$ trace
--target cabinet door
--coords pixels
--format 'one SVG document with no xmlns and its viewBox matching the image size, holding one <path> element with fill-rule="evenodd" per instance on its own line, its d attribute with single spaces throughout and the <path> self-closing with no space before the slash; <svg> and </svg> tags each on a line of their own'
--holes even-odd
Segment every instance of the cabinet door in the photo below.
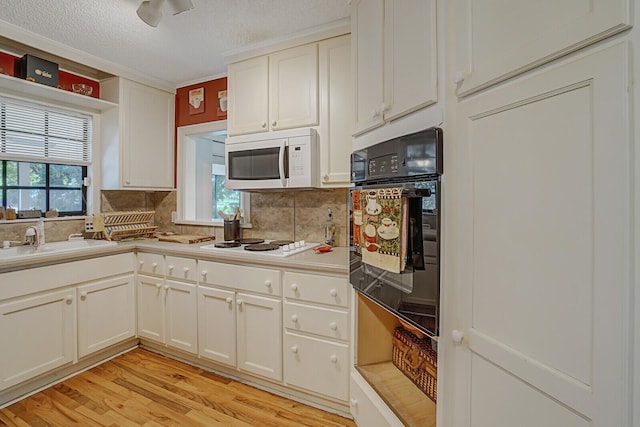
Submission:
<svg viewBox="0 0 640 427">
<path fill-rule="evenodd" d="M 138 322 L 137 327 L 139 336 L 163 343 L 165 338 L 164 325 L 164 314 L 165 292 L 163 286 L 165 281 L 161 278 L 157 278 L 144 276 L 138 276 L 138 315 L 137 313 Z"/>
<path fill-rule="evenodd" d="M 78 309 L 78 356 L 82 357 L 131 337 L 135 336 L 135 305 L 134 282 L 132 274 L 124 277 L 116 278 L 77 287 Z"/>
<path fill-rule="evenodd" d="M 276 380 L 282 380 L 282 304 L 279 300 L 242 293 L 238 293 L 236 298 L 237 314 L 237 335 L 238 369 Z"/>
<path fill-rule="evenodd" d="M 384 0 L 357 0 L 352 3 L 351 18 L 352 31 L 353 81 L 355 93 L 355 113 L 353 134 L 356 135 L 383 124 L 383 117 L 380 110 L 383 99 L 383 34 Z"/>
<path fill-rule="evenodd" d="M 165 285 L 166 295 L 165 310 L 166 334 L 165 341 L 168 346 L 175 347 L 191 353 L 197 354 L 197 297 L 195 285 L 175 281 L 167 280 Z"/>
<path fill-rule="evenodd" d="M 121 98 L 120 102 L 121 140 L 122 183 L 123 188 L 152 188 L 173 189 L 174 119 L 174 106 L 175 98 L 174 94 L 122 79 Z"/>
<path fill-rule="evenodd" d="M 263 56 L 228 65 L 228 135 L 230 136 L 268 131 L 269 90 L 268 85 L 269 62 L 267 56 Z"/>
<path fill-rule="evenodd" d="M 628 270 L 634 256 L 629 243 L 635 210 L 631 198 L 633 141 L 628 124 L 631 110 L 629 98 L 630 49 L 626 43 L 616 43 L 563 61 L 459 103 L 458 146 L 450 159 L 448 189 L 455 194 L 453 214 L 448 220 L 450 230 L 457 231 L 444 246 L 456 250 L 443 255 L 455 277 L 444 287 L 456 314 L 443 309 L 444 323 L 463 329 L 464 338 L 459 344 L 440 338 L 446 357 L 444 376 L 453 405 L 445 404 L 448 426 L 628 426 L 627 411 L 634 405 L 629 392 L 630 364 L 613 362 L 633 359 L 629 332 L 634 324 L 628 307 L 634 281 Z"/>
<path fill-rule="evenodd" d="M 66 364 L 74 361 L 76 352 L 75 305 L 73 290 L 69 289 L 21 299 L 0 306 L 0 340 L 2 347 L 0 354 L 0 389 L 6 388 Z"/>
<path fill-rule="evenodd" d="M 318 130 L 320 142 L 320 174 L 322 187 L 349 186 L 351 179 L 350 172 L 351 132 L 353 121 L 353 101 L 350 65 L 351 61 L 350 35 L 346 35 L 319 42 L 320 119 L 320 125 Z"/>
<path fill-rule="evenodd" d="M 436 0 L 385 0 L 384 23 L 384 120 L 389 121 L 436 102 L 437 98 L 437 73 Z"/>
<path fill-rule="evenodd" d="M 271 130 L 278 130 L 308 126 L 314 126 L 318 124 L 318 57 L 317 44 L 311 44 L 284 50 L 269 56 L 269 123 Z"/>
<path fill-rule="evenodd" d="M 455 21 L 456 43 L 456 71 L 459 76 L 458 95 L 464 96 L 519 74 L 629 28 L 631 20 L 629 0 L 560 1 L 546 0 L 531 2 L 524 0 L 512 1 L 502 4 L 496 2 L 488 4 L 475 0 L 456 1 Z M 455 76 L 448 76 L 450 82 Z"/>
<path fill-rule="evenodd" d="M 198 331 L 199 353 L 201 357 L 213 360 L 220 363 L 234 367 L 236 366 L 236 325 L 235 292 L 214 288 L 198 286 Z"/>
<path fill-rule="evenodd" d="M 401 427 L 405 426 L 389 408 L 383 400 L 357 371 L 352 369 L 350 385 L 350 401 L 351 413 L 358 426 L 365 427 Z"/>
<path fill-rule="evenodd" d="M 349 362 L 349 348 L 346 344 L 331 342 L 287 332 L 285 336 L 285 350 L 283 363 L 285 367 L 284 380 L 287 385 L 303 388 L 313 392 L 322 394 L 338 400 L 347 401 L 349 394 L 349 377 L 351 366 Z"/>
</svg>

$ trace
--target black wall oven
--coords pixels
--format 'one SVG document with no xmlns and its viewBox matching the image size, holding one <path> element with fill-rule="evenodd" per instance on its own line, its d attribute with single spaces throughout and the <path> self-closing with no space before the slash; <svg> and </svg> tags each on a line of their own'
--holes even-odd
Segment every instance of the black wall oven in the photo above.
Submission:
<svg viewBox="0 0 640 427">
<path fill-rule="evenodd" d="M 351 190 L 350 257 L 350 281 L 355 290 L 378 303 L 407 323 L 419 329 L 429 336 L 437 336 L 439 332 L 440 274 L 440 196 L 442 168 L 442 129 L 430 128 L 425 130 L 386 141 L 352 153 L 351 162 L 352 183 L 356 186 Z M 383 202 L 384 195 L 389 195 L 388 200 Z"/>
</svg>

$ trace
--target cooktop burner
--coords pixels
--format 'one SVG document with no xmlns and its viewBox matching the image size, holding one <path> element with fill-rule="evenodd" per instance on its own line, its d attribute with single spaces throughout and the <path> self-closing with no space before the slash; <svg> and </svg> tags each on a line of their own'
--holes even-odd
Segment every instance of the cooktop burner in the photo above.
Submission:
<svg viewBox="0 0 640 427">
<path fill-rule="evenodd" d="M 251 244 L 244 246 L 244 249 L 250 251 L 267 251 L 276 250 L 280 248 L 280 246 L 276 244 L 268 243 L 259 243 L 257 244 Z"/>
<path fill-rule="evenodd" d="M 217 248 L 232 248 L 241 246 L 241 243 L 240 243 L 236 241 L 231 241 L 227 242 L 222 242 L 216 243 L 213 245 Z"/>
<path fill-rule="evenodd" d="M 264 242 L 265 241 L 264 239 L 256 238 L 241 238 L 236 240 L 239 244 L 259 244 Z"/>
<path fill-rule="evenodd" d="M 290 240 L 273 240 L 275 241 L 271 241 L 268 243 L 275 245 L 282 246 L 294 243 L 294 241 Z"/>
</svg>

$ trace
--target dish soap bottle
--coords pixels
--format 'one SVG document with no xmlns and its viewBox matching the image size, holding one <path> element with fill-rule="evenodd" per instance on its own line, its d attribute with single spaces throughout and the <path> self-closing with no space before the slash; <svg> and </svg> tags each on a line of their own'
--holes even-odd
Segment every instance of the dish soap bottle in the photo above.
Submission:
<svg viewBox="0 0 640 427">
<path fill-rule="evenodd" d="M 335 233 L 336 227 L 332 217 L 332 212 L 331 208 L 328 208 L 328 216 L 327 220 L 324 224 L 324 234 L 325 244 L 332 246 L 335 244 Z"/>
</svg>

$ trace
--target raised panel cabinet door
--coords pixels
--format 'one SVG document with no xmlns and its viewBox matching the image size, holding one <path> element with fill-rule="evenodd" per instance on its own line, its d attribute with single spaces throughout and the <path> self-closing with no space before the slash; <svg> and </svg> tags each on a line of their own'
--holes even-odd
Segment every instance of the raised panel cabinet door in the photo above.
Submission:
<svg viewBox="0 0 640 427">
<path fill-rule="evenodd" d="M 252 133 L 265 132 L 269 130 L 268 120 L 269 116 L 269 61 L 268 56 L 263 56 L 228 65 L 228 135 L 231 136 Z"/>
<path fill-rule="evenodd" d="M 282 302 L 275 299 L 242 293 L 238 293 L 236 297 L 237 317 L 237 335 L 238 369 L 278 381 L 282 381 Z"/>
<path fill-rule="evenodd" d="M 230 366 L 236 367 L 236 313 L 235 292 L 221 289 L 199 286 L 198 291 L 198 330 L 199 356 Z"/>
<path fill-rule="evenodd" d="M 0 305 L 0 340 L 2 347 L 0 354 L 0 390 L 9 387 L 74 361 L 76 356 L 75 299 L 73 289 L 68 289 L 15 300 L 12 302 Z"/>
<path fill-rule="evenodd" d="M 165 289 L 166 293 L 165 310 L 166 334 L 165 343 L 169 346 L 181 349 L 190 353 L 197 354 L 197 294 L 195 285 L 170 280 L 166 280 Z"/>
<path fill-rule="evenodd" d="M 457 231 L 446 246 L 456 251 L 443 255 L 455 277 L 443 290 L 454 296 L 455 316 L 443 309 L 444 322 L 457 328 L 439 336 L 449 363 L 443 364 L 445 383 L 450 389 L 453 404 L 443 403 L 448 426 L 530 427 L 543 425 L 572 427 L 628 425 L 628 413 L 637 403 L 628 392 L 632 376 L 630 364 L 620 362 L 632 360 L 631 332 L 633 323 L 628 304 L 634 282 L 629 270 L 635 256 L 629 243 L 634 219 L 633 202 L 632 138 L 628 121 L 632 114 L 629 93 L 630 48 L 626 41 L 601 46 L 459 103 L 458 145 L 449 165 L 449 191 L 455 193 L 455 213 L 448 219 L 451 230 Z"/>
<path fill-rule="evenodd" d="M 125 339 L 135 336 L 136 313 L 135 304 L 135 291 L 133 274 L 122 277 L 109 279 L 77 287 L 78 325 L 78 356 L 82 357 L 115 344 Z"/>
<path fill-rule="evenodd" d="M 352 49 L 352 66 L 355 107 L 353 135 L 358 135 L 383 124 L 383 115 L 381 109 L 383 101 L 383 36 L 384 0 L 356 0 L 352 2 L 351 15 L 352 33 L 351 37 Z"/>
<path fill-rule="evenodd" d="M 453 77 L 448 75 L 446 80 L 458 82 L 457 94 L 462 97 L 553 60 L 630 28 L 630 0 L 557 1 L 551 0 L 532 2 L 524 0 L 511 1 L 504 3 L 473 0 L 456 1 L 455 18 L 456 50 L 456 63 Z"/>
<path fill-rule="evenodd" d="M 165 299 L 164 280 L 159 277 L 152 277 L 137 275 L 137 290 L 138 296 L 137 325 L 138 335 L 143 338 L 150 339 L 160 343 L 165 343 L 165 332 L 164 309 Z"/>
<path fill-rule="evenodd" d="M 353 122 L 353 99 L 352 80 L 350 68 L 351 60 L 350 34 L 326 40 L 319 43 L 319 47 L 320 115 L 320 125 L 318 130 L 320 142 L 320 175 L 322 187 L 336 187 L 349 186 L 351 179 L 350 171 L 351 133 Z"/>
<path fill-rule="evenodd" d="M 269 60 L 269 125 L 272 131 L 307 126 L 314 126 L 318 124 L 318 50 L 317 43 L 311 44 L 284 50 L 270 55 Z"/>
<path fill-rule="evenodd" d="M 122 89 L 122 98 L 119 106 L 121 110 L 121 135 L 122 153 L 121 157 L 123 178 L 122 186 L 128 188 L 150 188 L 173 189 L 174 123 L 174 108 L 175 98 L 174 94 L 126 80 L 121 79 Z"/>
<path fill-rule="evenodd" d="M 384 120 L 389 121 L 437 102 L 437 49 L 436 0 L 385 0 L 384 49 Z"/>
</svg>

